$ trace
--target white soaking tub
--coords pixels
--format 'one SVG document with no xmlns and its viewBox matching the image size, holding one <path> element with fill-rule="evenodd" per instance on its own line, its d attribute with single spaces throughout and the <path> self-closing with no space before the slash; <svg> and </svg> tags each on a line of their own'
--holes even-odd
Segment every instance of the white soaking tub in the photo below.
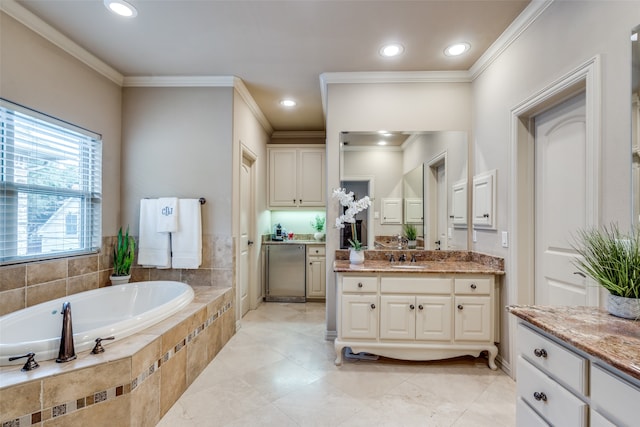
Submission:
<svg viewBox="0 0 640 427">
<path fill-rule="evenodd" d="M 9 362 L 8 358 L 33 352 L 38 362 L 57 358 L 59 349 L 62 327 L 62 306 L 64 302 L 70 302 L 74 343 L 76 353 L 91 349 L 95 343 L 95 339 L 114 336 L 116 340 L 124 338 L 162 321 L 182 309 L 192 301 L 194 296 L 193 290 L 188 284 L 172 281 L 146 281 L 102 288 L 71 295 L 23 309 L 0 317 L 0 366 L 19 364 L 25 364 L 26 358 Z"/>
</svg>

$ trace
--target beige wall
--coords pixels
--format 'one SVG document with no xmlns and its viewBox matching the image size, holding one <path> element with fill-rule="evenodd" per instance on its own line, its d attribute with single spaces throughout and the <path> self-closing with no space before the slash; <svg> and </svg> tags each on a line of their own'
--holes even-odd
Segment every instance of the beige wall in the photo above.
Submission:
<svg viewBox="0 0 640 427">
<path fill-rule="evenodd" d="M 414 84 L 333 84 L 328 86 L 327 101 L 326 135 L 327 145 L 327 224 L 334 224 L 339 209 L 338 202 L 331 198 L 332 189 L 340 187 L 339 158 L 339 132 L 344 131 L 374 131 L 384 129 L 390 130 L 423 131 L 448 130 L 463 131 L 471 135 L 471 83 L 416 83 Z M 335 292 L 335 275 L 332 268 L 335 250 L 339 248 L 339 233 L 337 229 L 328 226 L 326 235 L 327 255 L 327 337 L 334 336 L 336 331 Z"/>
<path fill-rule="evenodd" d="M 103 141 L 102 215 L 102 230 L 104 236 L 115 235 L 120 222 L 119 214 L 120 204 L 121 88 L 114 83 L 5 14 L 0 11 L 0 97 L 36 110 L 100 134 Z"/>
</svg>

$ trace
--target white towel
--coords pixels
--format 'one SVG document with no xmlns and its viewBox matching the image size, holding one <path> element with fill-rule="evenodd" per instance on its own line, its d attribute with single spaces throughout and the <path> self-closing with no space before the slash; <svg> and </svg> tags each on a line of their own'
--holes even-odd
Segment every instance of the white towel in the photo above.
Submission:
<svg viewBox="0 0 640 427">
<path fill-rule="evenodd" d="M 179 217 L 178 199 L 174 197 L 168 198 L 159 198 L 158 200 L 156 214 L 157 212 L 157 232 L 174 232 L 178 231 L 178 215 Z"/>
<path fill-rule="evenodd" d="M 201 265 L 202 259 L 202 238 L 201 207 L 198 199 L 179 199 L 179 203 L 178 232 L 171 233 L 172 247 L 172 268 L 192 269 L 196 269 Z"/>
<path fill-rule="evenodd" d="M 138 259 L 138 264 L 144 266 L 163 268 L 171 268 L 170 243 L 170 233 L 157 233 L 157 213 L 158 199 L 142 199 L 140 206 L 140 215 Z"/>
</svg>

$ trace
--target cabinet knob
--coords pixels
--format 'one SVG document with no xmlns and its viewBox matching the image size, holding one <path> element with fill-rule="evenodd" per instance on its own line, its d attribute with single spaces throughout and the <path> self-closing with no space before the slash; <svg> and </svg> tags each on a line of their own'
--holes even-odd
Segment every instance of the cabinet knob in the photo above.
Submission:
<svg viewBox="0 0 640 427">
<path fill-rule="evenodd" d="M 375 309 L 375 307 L 376 309 L 375 304 L 371 304 L 371 309 Z"/>
<path fill-rule="evenodd" d="M 357 284 L 358 288 L 362 288 L 363 286 L 362 282 L 360 282 Z"/>
<path fill-rule="evenodd" d="M 541 401 L 545 402 L 547 401 L 547 397 L 545 393 L 541 392 L 534 392 L 533 396 L 537 401 Z"/>
<path fill-rule="evenodd" d="M 547 357 L 547 353 L 545 349 L 536 349 L 538 348 L 534 349 L 534 354 L 536 357 L 540 357 L 545 358 Z"/>
<path fill-rule="evenodd" d="M 463 305 L 460 304 L 456 307 L 460 310 L 464 309 L 463 308 Z"/>
<path fill-rule="evenodd" d="M 418 306 L 419 310 L 423 310 L 424 306 L 423 308 L 423 305 L 420 305 Z"/>
<path fill-rule="evenodd" d="M 490 215 L 487 213 L 486 213 L 482 216 L 485 218 L 489 218 Z"/>
<path fill-rule="evenodd" d="M 473 282 L 470 286 L 472 290 L 473 289 L 475 290 L 477 287 L 478 286 L 474 283 Z"/>
<path fill-rule="evenodd" d="M 412 304 L 409 305 L 411 306 L 409 306 L 411 310 L 414 310 L 415 308 L 416 307 Z"/>
</svg>

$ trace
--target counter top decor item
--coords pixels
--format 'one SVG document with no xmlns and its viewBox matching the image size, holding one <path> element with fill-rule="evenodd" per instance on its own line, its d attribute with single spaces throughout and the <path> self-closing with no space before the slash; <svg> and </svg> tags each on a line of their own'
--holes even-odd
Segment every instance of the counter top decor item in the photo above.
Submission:
<svg viewBox="0 0 640 427">
<path fill-rule="evenodd" d="M 403 228 L 404 234 L 408 241 L 408 248 L 411 249 L 415 249 L 417 245 L 416 241 L 417 237 L 417 230 L 414 224 L 404 224 Z"/>
<path fill-rule="evenodd" d="M 323 234 L 326 218 L 323 217 L 319 215 L 316 215 L 314 221 L 310 222 L 312 226 L 316 232 L 314 234 L 314 239 L 319 241 L 323 239 L 324 237 L 324 232 Z"/>
<path fill-rule="evenodd" d="M 581 257 L 577 258 L 574 263 L 581 272 L 590 277 L 609 292 L 608 303 L 608 311 L 615 316 L 636 320 L 640 320 L 640 229 L 634 229 L 628 233 L 622 233 L 616 224 L 600 229 L 578 230 L 578 243 L 573 247 Z"/>
<path fill-rule="evenodd" d="M 338 199 L 342 207 L 348 208 L 336 220 L 336 228 L 344 228 L 346 223 L 351 224 L 352 239 L 349 239 L 351 249 L 350 260 L 352 264 L 362 264 L 364 261 L 364 253 L 362 250 L 362 245 L 357 236 L 357 231 L 355 226 L 356 220 L 355 218 L 356 214 L 365 210 L 371 205 L 371 201 L 367 195 L 356 201 L 353 192 L 347 192 L 347 189 L 340 188 L 333 191 L 333 197 Z"/>
<path fill-rule="evenodd" d="M 113 273 L 110 278 L 113 285 L 128 283 L 134 258 L 135 250 L 135 241 L 133 237 L 129 235 L 129 230 L 128 226 L 124 235 L 123 233 L 122 227 L 120 227 L 113 253 Z"/>
</svg>

